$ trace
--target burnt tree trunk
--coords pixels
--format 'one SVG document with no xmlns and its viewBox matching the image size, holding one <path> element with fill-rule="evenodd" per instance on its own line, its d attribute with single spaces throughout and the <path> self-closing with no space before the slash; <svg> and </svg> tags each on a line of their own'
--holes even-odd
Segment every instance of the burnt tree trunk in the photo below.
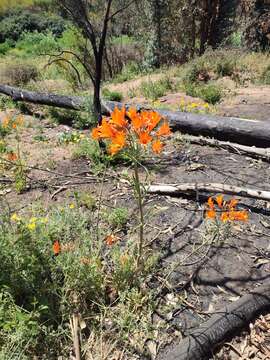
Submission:
<svg viewBox="0 0 270 360">
<path fill-rule="evenodd" d="M 172 130 L 195 135 L 201 135 L 213 137 L 220 140 L 230 141 L 245 145 L 263 147 L 270 147 L 270 123 L 262 121 L 229 117 L 213 116 L 187 113 L 179 111 L 170 111 L 156 109 L 159 113 L 168 119 Z M 23 101 L 37 104 L 46 105 L 75 110 L 83 110 L 86 103 L 86 98 L 73 96 L 67 96 L 32 92 L 5 85 L 0 85 L 0 93 L 10 96 L 15 101 Z M 106 101 L 101 101 L 101 113 L 107 113 L 116 107 L 120 108 L 125 106 L 121 103 Z M 143 107 L 138 105 L 137 110 L 143 109 Z M 130 106 L 126 105 L 127 109 Z"/>
</svg>

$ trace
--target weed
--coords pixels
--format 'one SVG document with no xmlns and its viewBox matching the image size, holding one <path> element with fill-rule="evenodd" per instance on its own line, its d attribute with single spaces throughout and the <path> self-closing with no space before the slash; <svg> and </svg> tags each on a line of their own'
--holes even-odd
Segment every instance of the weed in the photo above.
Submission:
<svg viewBox="0 0 270 360">
<path fill-rule="evenodd" d="M 6 65 L 3 72 L 3 76 L 7 78 L 9 83 L 12 85 L 23 85 L 27 84 L 30 80 L 35 80 L 38 76 L 38 70 L 36 66 L 32 64 L 22 63 L 17 62 L 19 63 L 9 64 L 11 65 Z"/>
<path fill-rule="evenodd" d="M 58 142 L 61 144 L 67 144 L 74 143 L 72 144 L 78 143 L 83 139 L 85 138 L 85 135 L 76 131 L 65 131 L 67 132 L 63 132 L 58 135 Z"/>
<path fill-rule="evenodd" d="M 61 109 L 57 109 L 52 107 L 48 109 L 49 115 L 51 116 L 52 120 L 56 121 L 58 123 L 69 124 L 73 124 L 74 127 L 81 129 L 88 127 L 93 124 L 93 119 L 96 124 L 96 119 L 92 118 L 90 113 L 81 111 L 83 112 L 73 110 Z"/>
</svg>

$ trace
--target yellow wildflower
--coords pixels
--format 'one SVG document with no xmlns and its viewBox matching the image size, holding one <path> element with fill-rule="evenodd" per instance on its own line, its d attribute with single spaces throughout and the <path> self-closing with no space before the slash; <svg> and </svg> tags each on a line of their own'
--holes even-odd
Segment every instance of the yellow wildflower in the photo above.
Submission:
<svg viewBox="0 0 270 360">
<path fill-rule="evenodd" d="M 71 209 L 74 209 L 75 207 L 75 205 L 73 203 L 69 205 L 70 210 Z"/>
<path fill-rule="evenodd" d="M 17 222 L 21 221 L 21 218 L 15 213 L 11 216 L 11 220 L 15 222 Z"/>
<path fill-rule="evenodd" d="M 30 231 L 34 231 L 36 228 L 36 224 L 34 221 L 33 223 L 29 223 L 27 226 L 27 227 Z"/>
</svg>

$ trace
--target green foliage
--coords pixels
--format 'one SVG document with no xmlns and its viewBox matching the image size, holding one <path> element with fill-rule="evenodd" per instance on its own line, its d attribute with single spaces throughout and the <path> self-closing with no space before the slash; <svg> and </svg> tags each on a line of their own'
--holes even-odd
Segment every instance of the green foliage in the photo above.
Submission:
<svg viewBox="0 0 270 360">
<path fill-rule="evenodd" d="M 110 225 L 114 228 L 122 228 L 127 224 L 128 220 L 128 209 L 126 208 L 118 207 L 120 208 L 116 208 L 108 214 L 107 213 L 107 218 Z"/>
<path fill-rule="evenodd" d="M 229 37 L 227 43 L 228 41 L 228 45 L 232 45 L 230 46 L 237 48 L 241 48 L 243 44 L 243 33 L 240 31 L 235 31 L 237 32 L 233 32 Z"/>
<path fill-rule="evenodd" d="M 151 80 L 146 81 L 142 82 L 140 86 L 140 90 L 144 97 L 149 99 L 156 100 L 161 97 L 165 95 L 168 91 L 172 91 L 174 89 L 174 85 L 170 78 L 168 77 L 164 77 L 159 80 L 154 82 Z"/>
<path fill-rule="evenodd" d="M 121 92 L 115 91 L 110 91 L 109 89 L 105 88 L 102 91 L 103 97 L 108 100 L 112 101 L 121 102 L 123 100 L 123 96 Z"/>
<path fill-rule="evenodd" d="M 59 109 L 52 107 L 51 106 L 48 110 L 49 115 L 52 119 L 58 123 L 68 124 L 72 124 L 75 128 L 82 129 L 91 125 L 96 121 L 91 115 L 91 113 L 83 111 L 79 111 L 66 109 Z"/>
<path fill-rule="evenodd" d="M 65 21 L 61 18 L 57 16 L 44 13 L 34 13 L 27 10 L 17 10 L 15 9 L 8 14 L 5 18 L 1 20 L 0 25 L 0 43 L 5 41 L 9 39 L 16 41 L 22 36 L 24 32 L 52 32 L 54 36 L 60 36 L 63 32 L 65 28 Z"/>
<path fill-rule="evenodd" d="M 112 319 L 115 331 L 127 345 L 129 331 L 139 327 L 143 316 L 142 304 L 147 314 L 148 308 L 143 305 L 150 302 L 151 294 L 141 294 L 140 285 L 153 269 L 155 262 L 149 260 L 141 277 L 136 271 L 136 258 L 133 254 L 133 243 L 127 244 L 123 251 L 122 244 L 116 243 L 111 247 L 104 248 L 104 238 L 107 234 L 107 228 L 99 228 L 100 240 L 96 235 L 96 208 L 94 199 L 86 193 L 74 193 L 75 203 L 55 207 L 46 214 L 41 206 L 34 209 L 32 213 L 10 215 L 8 208 L 1 207 L 0 238 L 0 335 L 1 359 L 28 359 L 34 356 L 48 358 L 67 357 L 70 346 L 69 330 L 67 326 L 70 314 L 77 310 L 85 321 L 89 332 L 100 328 L 100 322 L 105 315 Z M 58 257 L 53 256 L 52 246 L 55 240 L 60 240 L 62 249 Z M 116 209 L 115 215 L 122 216 L 121 225 L 126 214 L 124 210 Z M 113 291 L 114 298 L 109 297 Z"/>
<path fill-rule="evenodd" d="M 213 105 L 217 103 L 221 100 L 223 94 L 222 90 L 219 86 L 212 84 L 202 85 L 186 83 L 185 86 L 185 90 L 187 95 L 195 97 L 198 97 L 209 103 Z"/>
<path fill-rule="evenodd" d="M 47 33 L 47 34 L 35 32 L 33 32 L 23 33 L 20 39 L 16 44 L 16 49 L 20 50 L 29 55 L 33 55 L 48 54 L 56 52 L 60 50 L 60 48 L 55 38 L 52 33 Z"/>
<path fill-rule="evenodd" d="M 14 47 L 15 43 L 15 42 L 9 39 L 8 38 L 5 42 L 1 43 L 0 44 L 0 55 L 4 55 L 10 50 Z"/>
</svg>

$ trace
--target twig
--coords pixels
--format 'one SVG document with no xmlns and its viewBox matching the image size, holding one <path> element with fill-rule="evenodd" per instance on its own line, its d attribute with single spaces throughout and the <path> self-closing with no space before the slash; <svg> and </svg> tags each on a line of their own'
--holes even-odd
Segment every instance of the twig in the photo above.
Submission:
<svg viewBox="0 0 270 360">
<path fill-rule="evenodd" d="M 270 148 L 260 148 L 253 146 L 248 146 L 230 142 L 222 141 L 215 139 L 211 138 L 199 137 L 188 135 L 186 135 L 182 137 L 191 143 L 195 143 L 195 144 L 212 146 L 230 150 L 238 154 L 245 154 L 252 157 L 264 159 L 264 160 L 269 162 L 270 160 Z"/>
<path fill-rule="evenodd" d="M 77 360 L 81 360 L 80 347 L 80 343 L 79 338 L 80 338 L 79 334 L 80 332 L 79 323 L 79 319 L 77 314 L 73 314 L 71 318 L 70 319 L 70 324 L 73 342 L 74 349 L 75 353 L 75 359 Z"/>
</svg>

